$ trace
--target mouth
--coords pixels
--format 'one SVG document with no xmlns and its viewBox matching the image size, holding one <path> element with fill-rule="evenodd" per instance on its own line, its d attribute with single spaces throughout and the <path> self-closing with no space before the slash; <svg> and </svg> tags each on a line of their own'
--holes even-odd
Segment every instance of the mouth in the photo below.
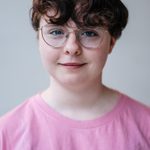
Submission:
<svg viewBox="0 0 150 150">
<path fill-rule="evenodd" d="M 69 68 L 74 69 L 79 68 L 87 64 L 85 63 L 74 63 L 70 62 L 72 63 L 68 62 L 70 63 L 58 63 L 58 64 L 67 68 Z"/>
</svg>

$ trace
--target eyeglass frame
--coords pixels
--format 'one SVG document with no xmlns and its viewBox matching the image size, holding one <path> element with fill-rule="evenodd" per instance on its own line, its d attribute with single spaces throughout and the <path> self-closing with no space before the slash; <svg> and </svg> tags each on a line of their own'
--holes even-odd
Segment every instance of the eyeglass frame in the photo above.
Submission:
<svg viewBox="0 0 150 150">
<path fill-rule="evenodd" d="M 57 46 L 59 47 L 55 46 L 54 46 L 48 43 L 45 39 L 43 34 L 43 30 L 42 30 L 45 26 L 50 25 L 54 25 L 49 23 L 47 24 L 46 24 L 38 28 L 39 31 L 40 29 L 42 37 L 44 41 L 47 45 L 57 49 L 58 48 L 59 48 L 63 47 L 66 43 L 70 33 L 75 32 L 76 37 L 80 45 L 81 46 L 82 46 L 88 49 L 91 49 L 93 47 L 87 47 L 81 43 L 79 39 L 80 39 L 78 35 L 79 35 L 79 31 L 86 29 L 89 29 L 90 30 L 94 28 L 88 28 L 90 27 L 85 28 L 81 29 L 83 28 L 79 29 L 81 28 L 75 29 L 77 30 L 69 31 L 67 29 L 66 39 L 64 41 L 62 46 Z M 109 32 L 106 28 L 102 27 L 97 27 L 94 29 L 101 29 L 105 32 Z M 97 47 L 99 46 L 95 47 L 95 48 L 99 48 Z M 100 41 L 99 45 L 101 43 Z"/>
</svg>

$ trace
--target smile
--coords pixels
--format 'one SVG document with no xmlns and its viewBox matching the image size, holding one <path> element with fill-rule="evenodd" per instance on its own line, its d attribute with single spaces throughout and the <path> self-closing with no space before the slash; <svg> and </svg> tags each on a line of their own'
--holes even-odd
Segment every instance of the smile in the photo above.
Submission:
<svg viewBox="0 0 150 150">
<path fill-rule="evenodd" d="M 65 67 L 69 69 L 69 68 L 72 69 L 76 69 L 81 67 L 87 64 L 85 63 L 57 63 L 60 65 Z"/>
</svg>

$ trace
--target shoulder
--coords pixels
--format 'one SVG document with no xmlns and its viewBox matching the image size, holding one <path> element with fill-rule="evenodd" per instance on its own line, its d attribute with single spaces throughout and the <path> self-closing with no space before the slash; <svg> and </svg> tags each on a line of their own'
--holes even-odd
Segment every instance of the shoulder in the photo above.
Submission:
<svg viewBox="0 0 150 150">
<path fill-rule="evenodd" d="M 122 97 L 122 108 L 120 112 L 120 116 L 121 120 L 125 126 L 134 132 L 142 133 L 144 137 L 145 136 L 150 138 L 150 132 L 146 132 L 150 130 L 150 107 L 144 104 L 139 101 L 135 100 L 135 99 L 123 94 Z"/>
<path fill-rule="evenodd" d="M 124 105 L 126 110 L 131 113 L 135 115 L 135 116 L 139 118 L 141 116 L 145 118 L 146 117 L 150 118 L 150 107 L 139 101 L 124 94 L 122 94 L 122 98 L 124 101 Z"/>
<path fill-rule="evenodd" d="M 17 106 L 13 109 L 1 117 L 0 118 L 0 131 L 3 130 L 8 129 L 6 128 L 11 128 L 13 130 L 14 127 L 15 129 L 18 124 L 18 127 L 21 123 L 23 119 L 24 120 L 31 115 L 32 115 L 32 114 L 34 107 L 34 101 L 36 97 L 36 96 L 37 95 L 33 96 L 25 100 L 24 102 Z"/>
<path fill-rule="evenodd" d="M 12 110 L 0 118 L 0 149 L 10 150 L 20 139 L 20 143 L 21 141 L 21 140 L 25 135 L 26 132 L 29 132 L 28 130 L 30 129 L 34 123 L 34 119 L 36 106 L 37 95 L 36 95 L 27 99 L 22 103 Z M 32 129 L 30 130 L 31 131 Z"/>
</svg>

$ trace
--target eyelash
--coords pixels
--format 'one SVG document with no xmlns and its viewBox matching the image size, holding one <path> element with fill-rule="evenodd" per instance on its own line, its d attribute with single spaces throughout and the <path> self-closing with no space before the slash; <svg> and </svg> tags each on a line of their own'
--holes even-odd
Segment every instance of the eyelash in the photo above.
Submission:
<svg viewBox="0 0 150 150">
<path fill-rule="evenodd" d="M 49 30 L 48 34 L 56 35 L 60 34 L 58 35 L 63 34 L 64 34 L 64 32 L 60 30 L 56 30 L 58 29 L 50 31 Z"/>
<path fill-rule="evenodd" d="M 84 31 L 86 32 L 82 32 L 82 35 L 89 36 L 87 37 L 91 36 L 90 37 L 98 36 L 98 34 L 96 32 L 92 31 Z M 85 35 L 85 34 L 86 34 L 87 35 Z"/>
<path fill-rule="evenodd" d="M 95 31 L 87 29 L 88 30 L 84 29 L 82 29 L 84 30 L 80 32 L 80 36 L 83 37 L 89 37 L 87 38 L 99 36 L 99 34 Z M 53 29 L 49 29 L 47 32 L 47 34 L 51 36 L 56 36 L 54 37 L 58 36 L 62 36 L 61 35 L 63 36 L 65 33 L 66 32 L 62 29 L 57 28 Z"/>
</svg>

